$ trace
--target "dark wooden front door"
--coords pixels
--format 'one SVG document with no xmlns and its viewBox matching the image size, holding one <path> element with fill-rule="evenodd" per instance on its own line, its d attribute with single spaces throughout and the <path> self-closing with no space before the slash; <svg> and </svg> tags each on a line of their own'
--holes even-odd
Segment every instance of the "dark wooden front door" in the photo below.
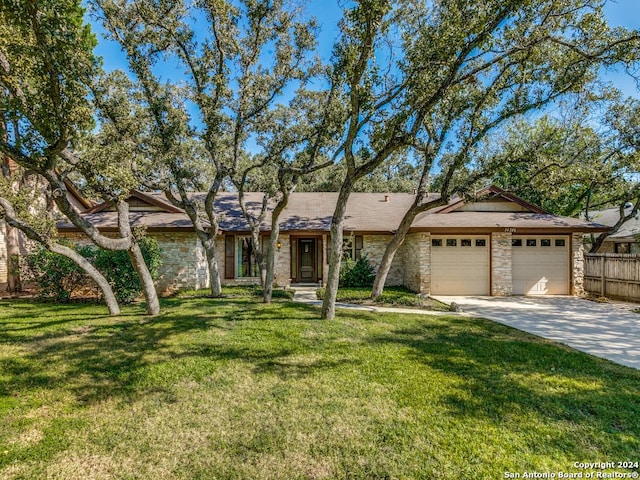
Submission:
<svg viewBox="0 0 640 480">
<path fill-rule="evenodd" d="M 316 253 L 316 239 L 298 239 L 299 263 L 299 268 L 298 277 L 300 282 L 317 282 L 315 263 Z"/>
</svg>

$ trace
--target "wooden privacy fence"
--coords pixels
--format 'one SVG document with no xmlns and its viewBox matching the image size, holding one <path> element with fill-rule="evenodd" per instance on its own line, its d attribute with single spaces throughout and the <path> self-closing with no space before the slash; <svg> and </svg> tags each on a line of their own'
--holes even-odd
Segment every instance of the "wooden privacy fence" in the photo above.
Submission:
<svg viewBox="0 0 640 480">
<path fill-rule="evenodd" d="M 640 301 L 640 254 L 605 254 L 585 254 L 585 290 L 590 293 L 606 297 L 635 301 Z"/>
</svg>

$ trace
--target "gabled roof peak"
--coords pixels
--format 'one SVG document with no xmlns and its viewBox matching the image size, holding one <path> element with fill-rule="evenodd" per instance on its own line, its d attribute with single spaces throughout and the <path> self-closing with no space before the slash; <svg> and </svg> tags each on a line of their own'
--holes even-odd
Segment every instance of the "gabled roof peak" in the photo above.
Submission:
<svg viewBox="0 0 640 480">
<path fill-rule="evenodd" d="M 132 190 L 126 200 L 129 204 L 134 199 L 155 209 L 159 209 L 162 211 L 169 213 L 183 213 L 182 209 L 175 206 L 160 196 L 148 194 L 138 190 Z M 87 213 L 96 213 L 104 211 L 108 209 L 114 205 L 114 201 L 110 200 L 97 205 L 88 211 Z"/>
<path fill-rule="evenodd" d="M 526 201 L 514 194 L 508 192 L 494 185 L 490 185 L 475 192 L 474 197 L 474 201 L 482 201 L 491 198 L 500 198 L 504 200 L 515 204 L 532 213 L 547 214 L 545 210 Z M 433 212 L 439 214 L 450 213 L 460 209 L 465 205 L 471 203 L 467 199 L 457 196 L 452 199 L 448 204 Z"/>
</svg>

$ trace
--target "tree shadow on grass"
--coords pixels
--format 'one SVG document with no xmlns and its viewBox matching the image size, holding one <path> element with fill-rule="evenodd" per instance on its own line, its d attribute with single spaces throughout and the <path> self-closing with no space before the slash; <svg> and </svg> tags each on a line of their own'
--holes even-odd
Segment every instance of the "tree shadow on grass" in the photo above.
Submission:
<svg viewBox="0 0 640 480">
<path fill-rule="evenodd" d="M 397 328 L 387 334 L 372 336 L 370 342 L 408 347 L 411 356 L 425 366 L 443 373 L 451 381 L 450 390 L 439 399 L 446 411 L 464 423 L 480 419 L 491 422 L 499 428 L 525 428 L 532 417 L 550 428 L 530 449 L 541 453 L 553 449 L 563 451 L 573 458 L 589 458 L 599 451 L 591 449 L 601 446 L 601 452 L 631 453 L 640 450 L 640 372 L 576 351 L 572 349 L 487 320 L 448 317 L 438 321 L 412 322 L 411 326 Z M 572 437 L 558 432 L 555 438 L 551 431 L 562 432 L 569 425 L 574 425 Z M 589 432 L 591 445 L 586 447 L 578 432 Z M 536 432 L 520 432 L 533 437 Z"/>
<path fill-rule="evenodd" d="M 289 341 L 281 330 L 289 329 L 292 321 L 287 318 L 287 303 L 264 306 L 253 300 L 171 299 L 161 315 L 152 318 L 136 315 L 113 318 L 100 315 L 86 315 L 80 321 L 71 311 L 69 316 L 56 311 L 56 319 L 35 322 L 25 316 L 12 328 L 25 330 L 0 335 L 0 343 L 12 346 L 17 353 L 0 358 L 0 418 L 5 416 L 7 431 L 19 432 L 26 416 L 44 405 L 42 398 L 59 399 L 65 404 L 65 408 L 82 409 L 101 402 L 114 399 L 125 406 L 150 396 L 168 403 L 176 401 L 176 385 L 202 375 L 213 377 L 230 362 L 241 362 L 258 375 L 276 375 L 281 378 L 300 378 L 322 369 L 338 368 L 342 362 L 298 358 L 301 350 L 300 340 Z M 43 438 L 37 444 L 13 449 L 10 454 L 0 457 L 0 466 L 30 458 L 46 459 L 65 449 L 64 435 L 84 427 L 82 422 L 71 422 L 64 427 L 68 432 L 44 428 Z M 300 308 L 296 305 L 295 312 L 305 320 L 316 316 L 314 309 Z M 10 439 L 0 433 L 0 442 Z M 34 309 L 35 315 L 41 315 L 42 309 Z M 191 362 L 200 357 L 204 362 Z M 69 393 L 74 400 L 69 403 Z"/>
<path fill-rule="evenodd" d="M 190 357 L 200 357 L 215 361 L 243 360 L 260 372 L 272 371 L 285 376 L 288 369 L 296 375 L 302 375 L 318 368 L 330 367 L 331 363 L 319 362 L 314 365 L 303 366 L 283 360 L 300 352 L 300 345 L 287 340 L 287 334 L 274 326 L 291 320 L 286 317 L 286 303 L 263 306 L 252 300 L 227 300 L 218 305 L 210 299 L 184 300 L 177 299 L 170 302 L 174 304 L 158 317 L 129 316 L 118 318 L 84 315 L 84 322 L 64 317 L 56 320 L 36 322 L 21 320 L 18 325 L 26 323 L 39 331 L 34 334 L 26 331 L 19 335 L 0 334 L 0 341 L 18 347 L 23 353 L 11 358 L 0 358 L 0 369 L 4 374 L 0 379 L 0 395 L 9 396 L 26 393 L 35 388 L 65 388 L 74 393 L 79 402 L 84 404 L 119 396 L 131 397 L 139 391 L 137 380 L 141 371 L 147 367 Z M 248 324 L 246 335 L 256 339 L 229 342 L 224 335 Z M 314 310 L 296 309 L 311 318 Z M 28 325 L 14 330 L 30 330 Z M 177 313 L 184 305 L 186 313 Z M 206 338 L 197 335 L 207 333 Z"/>
</svg>

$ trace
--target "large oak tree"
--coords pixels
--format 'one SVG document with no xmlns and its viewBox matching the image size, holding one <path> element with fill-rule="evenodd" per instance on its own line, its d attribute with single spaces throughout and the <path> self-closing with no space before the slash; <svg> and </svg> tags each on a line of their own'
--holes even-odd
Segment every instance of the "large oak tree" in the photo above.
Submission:
<svg viewBox="0 0 640 480">
<path fill-rule="evenodd" d="M 282 1 L 201 2 L 192 5 L 180 0 L 157 1 L 96 0 L 95 7 L 112 39 L 116 40 L 125 52 L 134 81 L 128 89 L 139 94 L 128 99 L 137 120 L 149 127 L 134 134 L 122 124 L 122 117 L 103 108 L 112 130 L 120 134 L 122 140 L 138 139 L 131 144 L 143 145 L 147 150 L 130 153 L 148 158 L 146 169 L 136 165 L 148 187 L 163 189 L 169 199 L 189 215 L 206 254 L 212 295 L 219 295 L 221 290 L 215 240 L 218 233 L 220 218 L 215 202 L 218 192 L 231 183 L 238 192 L 238 199 L 251 233 L 261 269 L 266 301 L 270 301 L 278 218 L 300 173 L 318 168 L 317 159 L 325 145 L 330 114 L 323 115 L 314 124 L 315 112 L 325 112 L 332 99 L 331 93 L 306 91 L 305 86 L 318 71 L 318 63 L 310 54 L 315 44 L 315 24 Z M 256 171 L 264 178 L 265 198 L 258 210 L 248 207 L 244 193 Z M 263 249 L 260 240 L 268 207 L 273 221 L 268 243 Z M 161 70 L 168 65 L 177 65 L 185 74 L 173 73 L 169 82 L 161 80 Z M 192 140 L 197 146 L 193 149 L 184 149 Z M 205 195 L 194 195 L 194 190 L 205 190 Z"/>
<path fill-rule="evenodd" d="M 149 314 L 158 314 L 159 303 L 152 279 L 129 223 L 128 206 L 122 196 L 115 198 L 118 212 L 119 238 L 111 238 L 104 235 L 69 202 L 65 181 L 70 173 L 76 171 L 81 159 L 76 153 L 79 137 L 94 126 L 93 106 L 89 100 L 89 87 L 99 70 L 99 63 L 93 52 L 96 40 L 84 18 L 84 11 L 79 2 L 74 0 L 56 1 L 42 1 L 29 0 L 22 2 L 5 2 L 0 5 L 0 86 L 5 92 L 4 114 L 16 122 L 3 123 L 5 129 L 0 135 L 0 151 L 27 170 L 39 174 L 48 184 L 52 198 L 58 209 L 99 247 L 114 250 L 126 250 L 140 278 Z"/>
<path fill-rule="evenodd" d="M 460 172 L 467 172 L 475 145 L 505 119 L 542 106 L 580 88 L 596 74 L 598 68 L 619 62 L 634 63 L 638 57 L 638 35 L 634 32 L 608 28 L 602 14 L 601 1 L 492 1 L 394 2 L 360 1 L 352 8 L 347 9 L 335 55 L 335 78 L 347 97 L 348 113 L 341 146 L 347 166 L 331 225 L 332 243 L 328 280 L 322 311 L 323 318 L 333 318 L 338 284 L 343 220 L 347 202 L 355 183 L 400 151 L 416 150 L 423 172 L 414 206 L 405 215 L 386 251 L 378 271 L 374 294 L 381 292 L 388 269 L 415 216 L 437 204 L 430 201 L 426 191 L 429 175 L 437 163 L 444 173 L 439 202 L 447 201 L 457 182 L 471 185 L 473 178 L 487 173 L 475 171 L 468 180 Z"/>
</svg>

